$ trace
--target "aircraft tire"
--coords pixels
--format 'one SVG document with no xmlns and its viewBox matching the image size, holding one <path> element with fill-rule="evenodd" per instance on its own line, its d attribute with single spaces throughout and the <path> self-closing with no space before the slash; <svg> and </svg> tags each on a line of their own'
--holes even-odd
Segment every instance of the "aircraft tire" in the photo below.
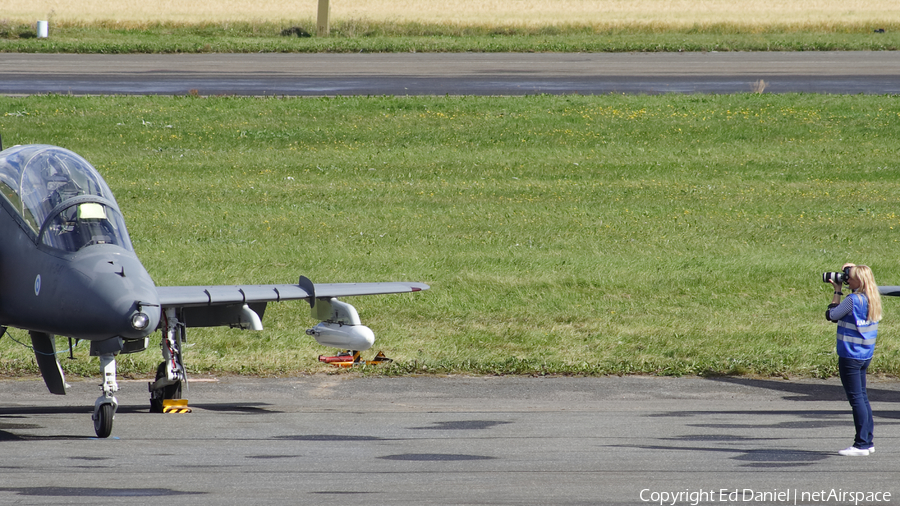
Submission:
<svg viewBox="0 0 900 506">
<path fill-rule="evenodd" d="M 97 418 L 94 422 L 95 431 L 98 438 L 108 438 L 111 434 L 113 422 L 114 410 L 113 404 L 109 403 L 101 404 L 97 414 Z"/>
<path fill-rule="evenodd" d="M 150 408 L 150 413 L 163 413 L 163 400 L 168 399 L 180 399 L 182 394 L 182 385 L 180 381 L 172 385 L 167 386 L 151 391 Z M 161 362 L 158 367 L 156 374 L 156 380 L 166 377 L 166 362 Z"/>
</svg>

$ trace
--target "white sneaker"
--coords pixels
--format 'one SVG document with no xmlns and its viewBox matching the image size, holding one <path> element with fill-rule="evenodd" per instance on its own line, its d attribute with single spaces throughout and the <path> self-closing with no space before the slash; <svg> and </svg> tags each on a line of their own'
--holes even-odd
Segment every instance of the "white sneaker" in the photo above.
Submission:
<svg viewBox="0 0 900 506">
<path fill-rule="evenodd" d="M 838 452 L 841 456 L 867 456 L 871 453 L 869 449 L 861 449 L 852 446 Z"/>
</svg>

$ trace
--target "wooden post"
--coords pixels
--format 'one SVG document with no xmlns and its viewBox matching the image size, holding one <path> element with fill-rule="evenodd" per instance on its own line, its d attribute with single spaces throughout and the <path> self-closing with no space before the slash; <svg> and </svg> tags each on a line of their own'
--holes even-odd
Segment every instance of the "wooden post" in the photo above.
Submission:
<svg viewBox="0 0 900 506">
<path fill-rule="evenodd" d="M 330 31 L 329 20 L 330 9 L 329 0 L 318 0 L 317 35 L 321 37 L 328 36 Z"/>
</svg>

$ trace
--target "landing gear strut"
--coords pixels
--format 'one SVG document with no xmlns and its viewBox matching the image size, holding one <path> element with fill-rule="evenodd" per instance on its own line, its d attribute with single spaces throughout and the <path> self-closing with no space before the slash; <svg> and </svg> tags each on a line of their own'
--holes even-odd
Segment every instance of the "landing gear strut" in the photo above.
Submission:
<svg viewBox="0 0 900 506">
<path fill-rule="evenodd" d="M 186 380 L 185 372 L 182 359 L 182 343 L 184 342 L 185 326 L 178 320 L 176 310 L 172 308 L 167 308 L 163 316 L 164 328 L 161 346 L 164 360 L 158 367 L 154 383 L 149 384 L 150 398 L 150 411 L 156 413 L 164 412 L 163 400 L 180 399 L 182 394 L 182 382 Z"/>
</svg>

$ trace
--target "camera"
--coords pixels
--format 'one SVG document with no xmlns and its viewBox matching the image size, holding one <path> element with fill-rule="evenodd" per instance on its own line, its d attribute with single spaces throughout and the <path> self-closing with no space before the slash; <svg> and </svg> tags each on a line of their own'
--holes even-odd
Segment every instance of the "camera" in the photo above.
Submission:
<svg viewBox="0 0 900 506">
<path fill-rule="evenodd" d="M 829 283 L 829 282 L 833 281 L 844 284 L 848 283 L 850 276 L 850 267 L 847 267 L 842 270 L 844 271 L 836 272 L 825 272 L 822 276 L 823 282 Z"/>
</svg>

